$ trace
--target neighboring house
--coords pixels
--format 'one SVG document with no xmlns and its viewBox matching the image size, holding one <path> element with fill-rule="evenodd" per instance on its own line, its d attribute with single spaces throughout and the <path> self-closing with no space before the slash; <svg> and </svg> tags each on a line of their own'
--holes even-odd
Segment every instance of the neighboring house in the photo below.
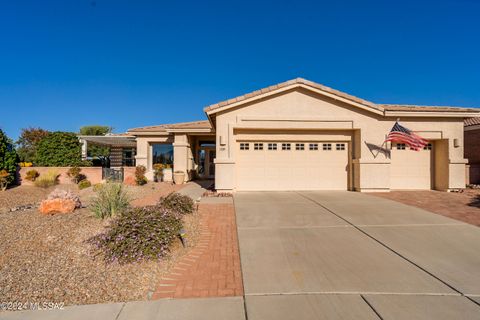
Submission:
<svg viewBox="0 0 480 320">
<path fill-rule="evenodd" d="M 304 79 L 299 78 L 262 89 L 204 108 L 208 120 L 130 129 L 127 134 L 136 137 L 136 164 L 146 166 L 149 178 L 153 178 L 153 163 L 172 163 L 175 171 L 185 172 L 191 178 L 214 178 L 216 190 L 230 192 L 241 190 L 341 190 L 374 191 L 430 189 L 447 190 L 465 187 L 465 166 L 468 160 L 464 158 L 463 124 L 464 118 L 480 116 L 480 109 L 445 107 L 376 104 Z M 402 144 L 384 143 L 385 138 L 397 119 L 405 126 L 431 142 L 422 151 L 414 151 Z"/>
<path fill-rule="evenodd" d="M 469 162 L 469 180 L 471 180 L 466 183 L 476 184 L 480 184 L 480 117 L 465 119 L 464 127 L 465 149 L 465 158 L 467 158 Z"/>
</svg>

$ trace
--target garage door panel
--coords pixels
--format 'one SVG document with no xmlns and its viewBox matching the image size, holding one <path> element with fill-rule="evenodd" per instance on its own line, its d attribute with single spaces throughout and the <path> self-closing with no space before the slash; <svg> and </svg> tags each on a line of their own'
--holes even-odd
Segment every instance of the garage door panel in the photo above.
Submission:
<svg viewBox="0 0 480 320">
<path fill-rule="evenodd" d="M 410 150 L 407 146 L 399 147 L 395 144 L 392 148 L 391 153 L 391 172 L 390 179 L 391 189 L 396 190 L 429 190 L 433 188 L 433 170 L 434 166 L 433 159 L 433 147 L 430 143 L 425 149 L 418 151 Z"/>
<path fill-rule="evenodd" d="M 338 142 L 345 146 L 345 150 L 336 150 L 336 142 L 329 142 L 332 150 L 322 150 L 322 142 L 315 142 L 318 150 L 310 150 L 309 143 L 300 141 L 296 142 L 276 142 L 278 150 L 268 150 L 268 142 L 263 142 L 263 150 L 254 150 L 252 146 L 260 141 L 250 142 L 250 150 L 240 150 L 240 143 L 248 142 L 238 142 L 236 158 L 237 176 L 237 190 L 270 190 L 274 191 L 285 190 L 348 190 L 348 145 L 343 142 Z M 290 143 L 290 150 L 282 150 L 282 143 Z M 303 144 L 303 150 L 296 150 L 296 143 Z"/>
</svg>

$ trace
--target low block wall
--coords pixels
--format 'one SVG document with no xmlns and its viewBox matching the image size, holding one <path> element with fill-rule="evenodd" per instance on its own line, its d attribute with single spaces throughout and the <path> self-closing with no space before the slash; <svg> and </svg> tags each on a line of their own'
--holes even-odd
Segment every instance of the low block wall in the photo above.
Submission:
<svg viewBox="0 0 480 320">
<path fill-rule="evenodd" d="M 59 179 L 59 184 L 73 184 L 70 177 L 68 177 L 67 172 L 70 168 L 68 167 L 22 167 L 19 171 L 19 183 L 23 185 L 33 185 L 33 182 L 25 179 L 26 173 L 30 170 L 35 170 L 41 175 L 51 170 L 55 171 L 60 174 Z M 81 174 L 85 175 L 90 182 L 94 184 L 102 182 L 102 167 L 81 167 Z"/>
<path fill-rule="evenodd" d="M 133 179 L 132 181 L 136 180 L 135 179 L 135 173 L 136 167 L 125 167 L 123 168 L 124 172 L 124 181 L 130 181 L 127 179 Z"/>
</svg>

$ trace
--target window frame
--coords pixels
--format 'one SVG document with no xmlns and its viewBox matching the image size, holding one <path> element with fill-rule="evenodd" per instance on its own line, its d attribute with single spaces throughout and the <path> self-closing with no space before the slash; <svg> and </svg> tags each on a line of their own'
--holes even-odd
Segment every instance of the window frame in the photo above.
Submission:
<svg viewBox="0 0 480 320">
<path fill-rule="evenodd" d="M 322 150 L 325 151 L 331 151 L 332 149 L 332 143 L 322 143 Z"/>
<path fill-rule="evenodd" d="M 274 151 L 278 150 L 277 149 L 277 143 L 268 143 L 267 146 L 267 150 Z"/>
<path fill-rule="evenodd" d="M 257 142 L 253 144 L 255 145 L 254 146 L 253 150 L 257 151 L 261 151 L 264 150 L 264 143 Z"/>
<path fill-rule="evenodd" d="M 290 151 L 291 149 L 291 143 L 282 143 L 281 150 L 284 151 Z"/>
<path fill-rule="evenodd" d="M 346 144 L 344 143 L 336 143 L 335 150 L 338 151 L 342 151 L 346 150 Z"/>
<path fill-rule="evenodd" d="M 240 150 L 245 151 L 250 150 L 249 148 L 250 144 L 251 143 L 240 143 Z"/>
<path fill-rule="evenodd" d="M 319 149 L 318 143 L 309 143 L 309 150 L 312 151 L 318 151 Z"/>
<path fill-rule="evenodd" d="M 298 151 L 304 151 L 305 149 L 305 144 L 303 143 L 295 143 L 295 150 Z"/>
</svg>

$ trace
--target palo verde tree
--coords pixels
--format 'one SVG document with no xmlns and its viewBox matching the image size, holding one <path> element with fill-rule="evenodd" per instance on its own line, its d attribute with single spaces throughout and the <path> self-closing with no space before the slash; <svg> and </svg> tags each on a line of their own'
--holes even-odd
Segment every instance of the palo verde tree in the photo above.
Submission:
<svg viewBox="0 0 480 320">
<path fill-rule="evenodd" d="M 19 157 L 21 161 L 26 162 L 34 162 L 35 157 L 38 144 L 44 137 L 48 135 L 48 131 L 40 128 L 28 127 L 30 128 L 23 128 L 20 136 L 16 143 L 17 147 L 17 152 Z"/>
<path fill-rule="evenodd" d="M 56 132 L 51 132 L 38 143 L 35 160 L 36 165 L 41 166 L 78 166 L 87 165 L 81 161 L 81 144 L 76 134 L 71 132 L 62 132 L 58 131 Z"/>
<path fill-rule="evenodd" d="M 112 132 L 113 128 L 108 126 L 94 125 L 89 125 L 87 126 L 82 126 L 79 133 L 80 135 L 99 136 L 103 136 L 107 134 Z M 90 143 L 89 142 L 87 150 L 87 155 L 90 157 L 97 157 L 103 160 L 109 157 L 110 153 L 109 147 L 97 145 Z"/>
<path fill-rule="evenodd" d="M 5 187 L 11 184 L 15 181 L 17 167 L 18 157 L 11 139 L 10 140 L 0 128 L 0 180 L 1 178 L 0 184 Z"/>
</svg>

